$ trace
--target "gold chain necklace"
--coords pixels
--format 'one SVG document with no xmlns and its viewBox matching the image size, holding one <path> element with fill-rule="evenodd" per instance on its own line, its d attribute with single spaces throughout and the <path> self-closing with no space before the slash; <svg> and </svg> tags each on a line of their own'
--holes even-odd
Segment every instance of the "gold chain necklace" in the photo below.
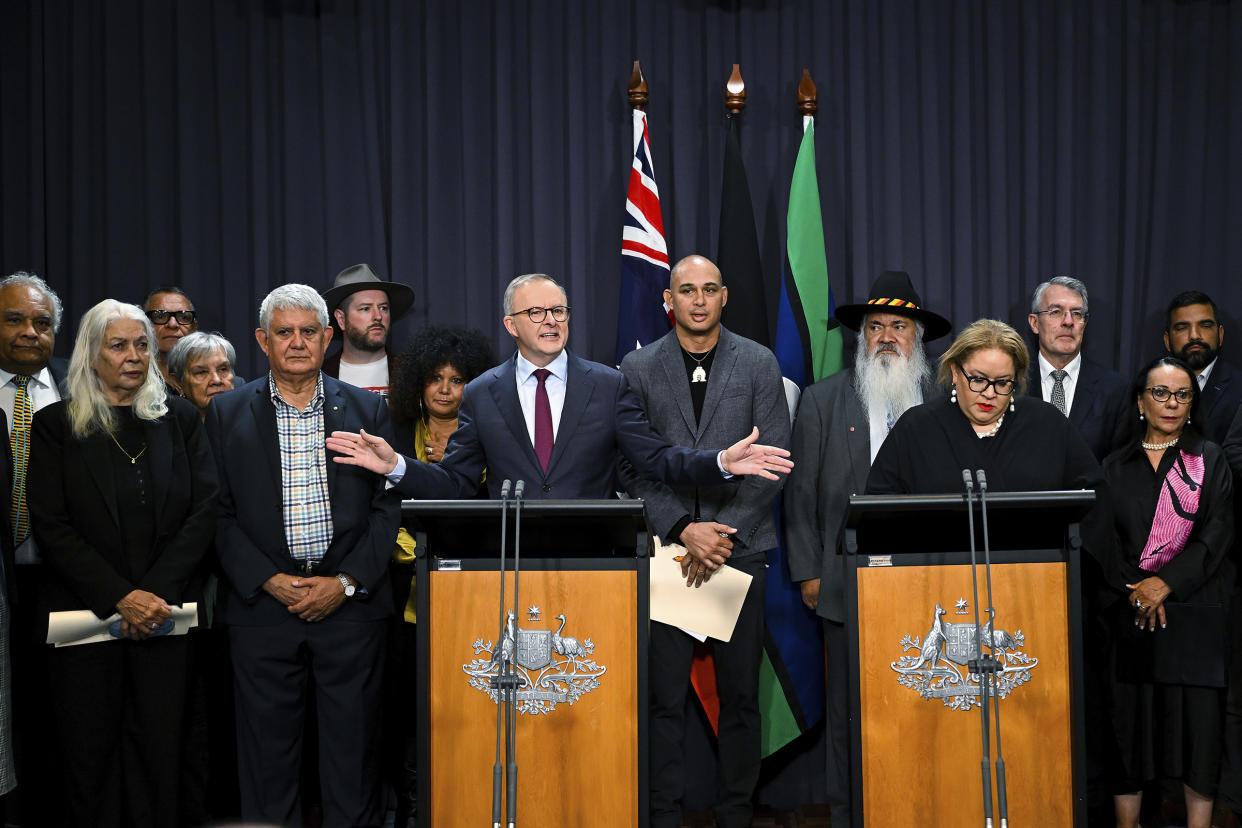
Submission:
<svg viewBox="0 0 1242 828">
<path fill-rule="evenodd" d="M 130 455 L 119 442 L 114 434 L 110 434 L 111 437 L 114 443 L 130 461 L 131 465 L 135 465 L 137 461 L 144 454 L 147 449 L 147 445 L 144 443 L 142 448 L 137 455 Z"/>
</svg>

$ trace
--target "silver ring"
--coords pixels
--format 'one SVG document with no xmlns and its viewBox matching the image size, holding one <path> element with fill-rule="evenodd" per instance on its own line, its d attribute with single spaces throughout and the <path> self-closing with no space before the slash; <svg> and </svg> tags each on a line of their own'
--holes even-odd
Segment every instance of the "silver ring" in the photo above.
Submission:
<svg viewBox="0 0 1242 828">
<path fill-rule="evenodd" d="M 1135 607 L 1139 609 L 1143 609 L 1144 607 L 1141 601 L 1137 599 L 1135 601 Z"/>
<path fill-rule="evenodd" d="M 151 622 L 149 625 L 149 629 L 153 631 L 157 630 L 159 628 L 159 624 L 155 622 Z"/>
</svg>

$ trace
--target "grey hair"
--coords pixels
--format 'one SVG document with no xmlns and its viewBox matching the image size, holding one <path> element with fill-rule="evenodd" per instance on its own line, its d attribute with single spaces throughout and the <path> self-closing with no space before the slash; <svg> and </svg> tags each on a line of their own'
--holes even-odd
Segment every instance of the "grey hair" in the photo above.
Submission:
<svg viewBox="0 0 1242 828">
<path fill-rule="evenodd" d="M 1033 293 L 1031 307 L 1031 313 L 1039 313 L 1044 309 L 1040 307 L 1044 293 L 1050 287 L 1055 285 L 1069 289 L 1080 295 L 1083 305 L 1082 311 L 1088 312 L 1088 292 L 1084 283 L 1077 278 L 1065 276 L 1056 276 L 1038 285 Z"/>
<path fill-rule="evenodd" d="M 53 333 L 58 332 L 63 314 L 63 306 L 59 297 L 42 278 L 31 272 L 23 271 L 18 271 L 0 280 L 0 289 L 15 285 L 25 285 L 39 290 L 47 299 L 51 307 Z"/>
<path fill-rule="evenodd" d="M 265 332 L 269 332 L 272 316 L 276 310 L 302 310 L 316 312 L 321 327 L 327 328 L 329 324 L 329 313 L 325 302 L 319 292 L 307 285 L 293 283 L 279 286 L 271 291 L 262 301 L 259 313 L 260 328 Z"/>
<path fill-rule="evenodd" d="M 166 368 L 170 376 L 180 381 L 184 378 L 184 371 L 191 361 L 211 354 L 218 350 L 222 351 L 231 365 L 236 363 L 236 352 L 230 341 L 217 332 L 195 332 L 182 337 L 169 352 L 166 359 Z"/>
<path fill-rule="evenodd" d="M 546 281 L 556 286 L 561 292 L 566 304 L 568 303 L 565 288 L 550 275 L 539 273 L 519 275 L 511 281 L 506 288 L 503 299 L 503 309 L 505 317 L 514 314 L 513 297 L 517 289 L 525 285 L 540 281 Z"/>
<path fill-rule="evenodd" d="M 117 425 L 112 408 L 94 368 L 108 325 L 119 320 L 132 320 L 140 323 L 148 342 L 149 354 L 155 340 L 155 333 L 151 322 L 139 306 L 106 298 L 88 310 L 81 319 L 69 365 L 67 384 L 69 394 L 68 413 L 73 434 L 80 439 L 96 432 L 115 434 Z M 148 361 L 147 375 L 134 398 L 131 409 L 140 420 L 157 420 L 168 411 L 166 386 L 155 360 L 152 356 Z"/>
</svg>

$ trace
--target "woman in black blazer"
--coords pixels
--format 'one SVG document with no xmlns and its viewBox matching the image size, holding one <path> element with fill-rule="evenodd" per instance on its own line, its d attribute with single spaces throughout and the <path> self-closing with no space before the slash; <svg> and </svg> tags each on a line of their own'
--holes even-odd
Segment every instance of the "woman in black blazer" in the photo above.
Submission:
<svg viewBox="0 0 1242 828">
<path fill-rule="evenodd" d="M 48 658 L 64 787 L 59 814 L 49 816 L 49 822 L 75 826 L 173 826 L 177 824 L 181 733 L 190 656 L 185 636 L 164 635 L 172 606 L 198 600 L 203 560 L 213 541 L 216 475 L 204 428 L 193 405 L 167 395 L 165 385 L 150 354 L 155 332 L 139 307 L 106 299 L 87 312 L 80 325 L 68 375 L 69 398 L 39 411 L 33 422 L 27 493 L 35 538 L 54 576 L 41 600 L 49 611 L 88 609 L 101 619 L 117 616 L 116 634 L 121 640 L 54 649 Z"/>
</svg>

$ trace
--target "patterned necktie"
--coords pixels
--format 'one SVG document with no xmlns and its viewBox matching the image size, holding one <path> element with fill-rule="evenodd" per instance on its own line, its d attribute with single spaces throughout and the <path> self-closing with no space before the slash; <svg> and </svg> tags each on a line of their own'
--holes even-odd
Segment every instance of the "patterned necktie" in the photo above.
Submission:
<svg viewBox="0 0 1242 828">
<path fill-rule="evenodd" d="M 13 464 L 13 485 L 11 494 L 10 515 L 15 547 L 20 546 L 28 536 L 30 531 L 30 521 L 26 498 L 26 476 L 29 452 L 31 423 L 33 411 L 27 387 L 32 377 L 25 375 L 17 375 L 12 379 L 17 387 L 14 405 L 14 413 L 10 436 Z"/>
<path fill-rule="evenodd" d="M 1051 372 L 1054 382 L 1051 399 L 1052 403 L 1063 415 L 1068 416 L 1067 406 L 1063 381 L 1067 375 L 1067 371 L 1063 370 L 1055 370 Z"/>
<path fill-rule="evenodd" d="M 535 450 L 543 471 L 547 471 L 553 451 L 554 441 L 552 418 L 550 403 L 545 383 L 546 379 L 552 373 L 547 369 L 540 368 L 533 372 L 538 381 L 535 398 L 535 438 L 534 442 Z"/>
</svg>

